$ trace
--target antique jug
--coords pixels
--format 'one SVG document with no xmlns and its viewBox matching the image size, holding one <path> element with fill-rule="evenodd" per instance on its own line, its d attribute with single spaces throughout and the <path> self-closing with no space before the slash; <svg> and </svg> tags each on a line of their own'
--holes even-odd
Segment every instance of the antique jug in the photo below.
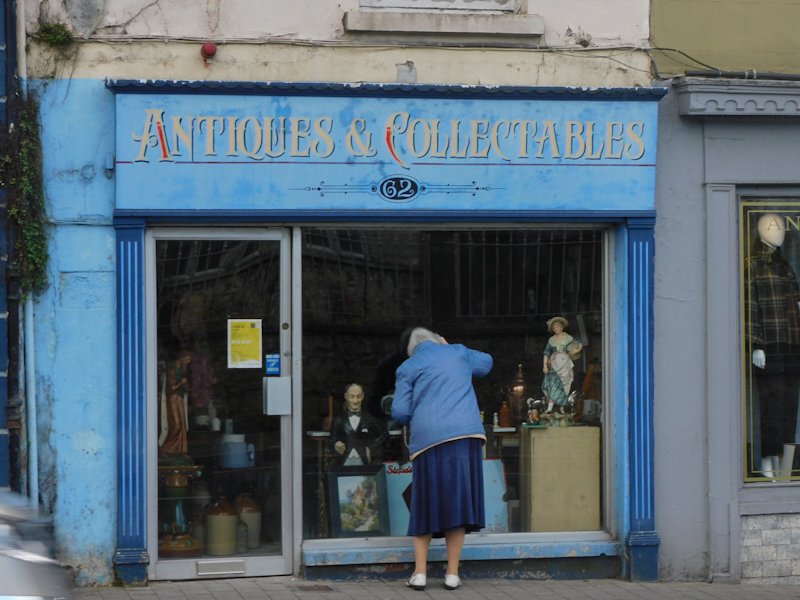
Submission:
<svg viewBox="0 0 800 600">
<path fill-rule="evenodd" d="M 206 520 L 207 551 L 208 555 L 227 555 L 234 554 L 237 549 L 237 529 L 240 518 L 232 503 L 223 496 L 212 506 L 207 515 Z"/>
</svg>

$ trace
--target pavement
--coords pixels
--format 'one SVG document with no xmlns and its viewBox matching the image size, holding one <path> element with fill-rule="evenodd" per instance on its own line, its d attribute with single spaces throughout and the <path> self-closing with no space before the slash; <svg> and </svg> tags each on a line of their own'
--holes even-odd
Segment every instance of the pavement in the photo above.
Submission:
<svg viewBox="0 0 800 600">
<path fill-rule="evenodd" d="M 413 591 L 398 580 L 331 581 L 307 580 L 289 576 L 173 582 L 152 582 L 146 587 L 104 587 L 80 588 L 75 591 L 75 600 L 378 600 L 424 600 L 428 598 L 459 600 L 684 600 L 800 600 L 800 585 L 778 584 L 773 585 L 721 583 L 676 582 L 632 583 L 614 579 L 594 580 L 519 580 L 479 579 L 463 580 L 462 586 L 456 591 L 444 590 L 442 580 L 429 578 L 425 591 Z"/>
</svg>

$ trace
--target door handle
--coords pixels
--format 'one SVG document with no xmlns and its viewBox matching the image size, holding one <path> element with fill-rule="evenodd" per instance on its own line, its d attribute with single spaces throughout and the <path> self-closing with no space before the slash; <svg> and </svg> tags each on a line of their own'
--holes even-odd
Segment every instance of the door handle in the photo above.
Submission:
<svg viewBox="0 0 800 600">
<path fill-rule="evenodd" d="M 263 413 L 267 415 L 280 416 L 292 414 L 291 408 L 292 404 L 291 391 L 291 377 L 262 377 L 262 386 Z"/>
</svg>

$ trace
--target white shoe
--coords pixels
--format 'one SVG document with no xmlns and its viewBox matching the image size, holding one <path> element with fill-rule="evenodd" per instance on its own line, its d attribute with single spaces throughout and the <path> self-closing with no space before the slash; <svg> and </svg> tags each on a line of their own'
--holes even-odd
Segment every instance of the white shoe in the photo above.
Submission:
<svg viewBox="0 0 800 600">
<path fill-rule="evenodd" d="M 444 587 L 449 590 L 454 590 L 458 588 L 461 584 L 461 580 L 460 580 L 459 576 L 455 575 L 447 574 L 445 580 Z"/>
<path fill-rule="evenodd" d="M 415 590 L 421 591 L 425 589 L 426 585 L 426 574 L 415 573 L 411 577 L 406 583 L 406 587 L 407 586 Z"/>
</svg>

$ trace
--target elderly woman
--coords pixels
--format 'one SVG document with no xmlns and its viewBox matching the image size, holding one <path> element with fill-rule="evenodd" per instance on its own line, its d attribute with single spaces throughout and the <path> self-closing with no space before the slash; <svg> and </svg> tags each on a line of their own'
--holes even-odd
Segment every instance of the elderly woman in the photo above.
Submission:
<svg viewBox="0 0 800 600">
<path fill-rule="evenodd" d="M 451 345 L 442 337 L 425 328 L 414 328 L 411 333 L 407 348 L 408 357 L 396 371 L 396 386 L 391 415 L 397 422 L 410 425 L 409 453 L 413 463 L 412 488 L 408 534 L 414 537 L 415 571 L 406 585 L 418 590 L 424 589 L 426 584 L 427 556 L 432 537 L 445 538 L 447 550 L 447 569 L 444 588 L 453 590 L 459 587 L 458 567 L 466 533 L 479 530 L 485 526 L 482 463 L 482 447 L 486 440 L 472 380 L 472 376 L 485 376 L 491 370 L 493 362 L 491 355 L 456 344 Z"/>
</svg>

